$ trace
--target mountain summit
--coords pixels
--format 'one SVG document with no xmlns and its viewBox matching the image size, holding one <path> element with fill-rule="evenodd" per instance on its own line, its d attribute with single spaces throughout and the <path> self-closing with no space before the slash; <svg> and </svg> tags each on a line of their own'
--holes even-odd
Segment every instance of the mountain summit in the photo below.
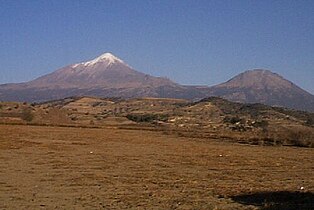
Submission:
<svg viewBox="0 0 314 210">
<path fill-rule="evenodd" d="M 125 64 L 122 60 L 110 53 L 105 53 L 92 60 L 85 62 L 77 64 L 75 64 L 71 67 L 75 68 L 81 65 L 85 66 L 91 66 L 102 63 L 102 64 L 111 65 L 115 63 L 121 63 Z"/>
<path fill-rule="evenodd" d="M 234 77 L 228 81 L 224 83 L 211 87 L 210 90 L 211 95 L 219 96 L 232 101 L 250 103 L 261 103 L 274 106 L 281 106 L 298 109 L 314 111 L 314 96 L 299 87 L 291 82 L 285 79 L 281 76 L 268 70 L 260 69 L 255 69 L 246 71 Z"/>
</svg>

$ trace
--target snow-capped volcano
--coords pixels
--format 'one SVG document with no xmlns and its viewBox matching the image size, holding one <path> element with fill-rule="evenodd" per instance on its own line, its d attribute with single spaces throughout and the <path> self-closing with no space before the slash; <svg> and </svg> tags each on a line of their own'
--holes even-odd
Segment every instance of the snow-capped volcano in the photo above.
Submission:
<svg viewBox="0 0 314 210">
<path fill-rule="evenodd" d="M 155 77 L 135 70 L 128 65 L 121 59 L 110 53 L 105 53 L 91 60 L 66 66 L 51 73 L 38 78 L 29 82 L 17 84 L 8 84 L 0 86 L 0 100 L 23 101 L 39 101 L 55 99 L 71 96 L 87 95 L 91 96 L 112 97 L 126 97 L 124 98 L 135 97 L 160 96 L 173 92 L 168 90 L 176 89 L 181 87 L 180 85 L 166 78 L 160 77 Z"/>
<path fill-rule="evenodd" d="M 110 53 L 105 53 L 92 60 L 76 64 L 72 65 L 73 68 L 75 68 L 79 66 L 91 66 L 102 63 L 102 64 L 111 65 L 115 63 L 121 63 L 125 64 L 122 60 Z"/>
<path fill-rule="evenodd" d="M 33 87 L 56 88 L 54 87 L 69 88 L 123 88 L 146 87 L 155 87 L 165 85 L 175 85 L 177 84 L 165 78 L 155 77 L 136 71 L 119 58 L 110 53 L 104 53 L 98 57 L 89 61 L 67 66 L 47 75 L 43 76 L 28 83 L 28 86 Z"/>
</svg>

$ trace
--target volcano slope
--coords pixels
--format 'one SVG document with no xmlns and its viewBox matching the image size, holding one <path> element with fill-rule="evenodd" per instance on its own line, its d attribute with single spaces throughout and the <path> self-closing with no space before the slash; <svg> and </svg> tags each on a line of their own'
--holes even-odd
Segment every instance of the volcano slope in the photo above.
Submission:
<svg viewBox="0 0 314 210">
<path fill-rule="evenodd" d="M 266 147 L 246 145 L 194 138 L 180 137 L 173 135 L 165 135 L 160 132 L 119 129 L 115 126 L 104 128 L 86 128 L 16 125 L 0 125 L 0 209 L 313 209 L 314 178 L 312 171 L 314 154 L 312 149 L 296 147 Z"/>
</svg>

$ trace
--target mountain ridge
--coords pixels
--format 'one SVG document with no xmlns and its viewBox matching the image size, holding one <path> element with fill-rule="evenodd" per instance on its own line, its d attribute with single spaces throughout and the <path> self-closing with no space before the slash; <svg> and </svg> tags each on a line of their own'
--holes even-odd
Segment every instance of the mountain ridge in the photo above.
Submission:
<svg viewBox="0 0 314 210">
<path fill-rule="evenodd" d="M 73 96 L 119 97 L 126 98 L 153 97 L 180 98 L 194 100 L 199 100 L 211 96 L 218 96 L 232 101 L 246 103 L 262 103 L 274 106 L 281 106 L 314 112 L 314 96 L 284 78 L 280 75 L 264 69 L 258 69 L 248 70 L 239 74 L 225 82 L 211 87 L 205 86 L 192 86 L 179 84 L 167 78 L 152 76 L 138 71 L 134 69 L 122 60 L 111 53 L 104 53 L 94 59 L 66 66 L 28 82 L 6 84 L 0 85 L 0 100 L 5 101 L 23 101 L 34 102 L 57 99 Z"/>
</svg>

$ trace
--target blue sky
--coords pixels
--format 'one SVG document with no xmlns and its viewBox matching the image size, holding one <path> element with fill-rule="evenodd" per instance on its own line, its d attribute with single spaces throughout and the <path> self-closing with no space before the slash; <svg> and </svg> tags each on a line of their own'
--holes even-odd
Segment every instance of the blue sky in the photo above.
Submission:
<svg viewBox="0 0 314 210">
<path fill-rule="evenodd" d="M 249 69 L 264 68 L 280 74 L 313 94 L 314 86 L 314 0 L 262 0 L 189 0 L 111 0 L 77 0 L 73 1 L 67 0 L 0 0 L 0 83 L 20 82 L 30 80 L 53 71 L 63 66 L 91 59 L 105 52 L 111 52 L 139 71 L 158 76 L 165 76 L 179 83 L 187 84 L 213 85 L 227 80 L 239 73 Z"/>
</svg>

